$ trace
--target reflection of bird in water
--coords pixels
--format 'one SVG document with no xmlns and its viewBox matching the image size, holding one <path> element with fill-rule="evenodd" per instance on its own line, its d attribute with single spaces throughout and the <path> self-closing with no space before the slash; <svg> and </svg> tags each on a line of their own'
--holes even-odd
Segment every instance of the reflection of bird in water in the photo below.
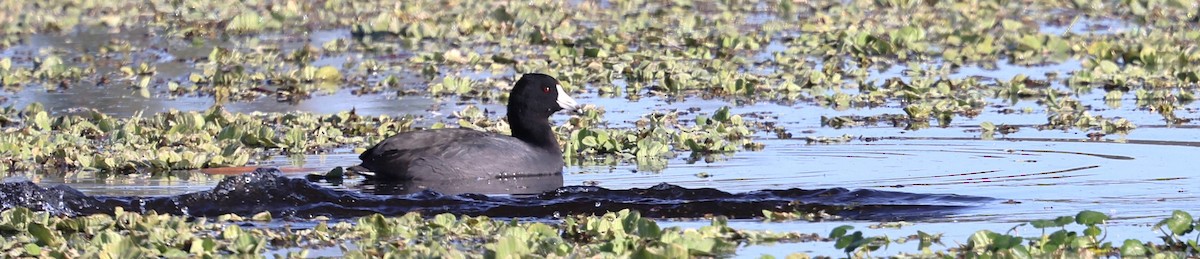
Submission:
<svg viewBox="0 0 1200 259">
<path fill-rule="evenodd" d="M 308 174 L 305 178 L 311 182 L 322 182 L 329 185 L 338 186 L 378 195 L 397 195 L 421 192 L 427 190 L 449 195 L 469 193 L 480 194 L 511 194 L 515 195 L 528 194 L 539 194 L 563 187 L 563 174 L 554 174 L 480 179 L 424 180 L 418 179 L 395 182 L 381 182 L 368 179 L 364 181 L 361 177 L 349 176 L 344 174 L 344 169 L 337 167 L 324 174 Z"/>
<path fill-rule="evenodd" d="M 414 193 L 429 190 L 449 195 L 468 193 L 481 194 L 539 194 L 557 189 L 563 186 L 563 174 L 552 174 L 550 175 L 540 175 L 472 180 L 414 180 L 392 183 L 385 182 L 367 183 L 362 186 L 371 193 L 379 195 L 389 195 Z"/>
</svg>

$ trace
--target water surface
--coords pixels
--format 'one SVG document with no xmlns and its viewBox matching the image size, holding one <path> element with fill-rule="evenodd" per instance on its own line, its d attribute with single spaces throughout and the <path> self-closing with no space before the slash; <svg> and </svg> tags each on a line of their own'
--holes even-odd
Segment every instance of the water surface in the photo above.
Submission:
<svg viewBox="0 0 1200 259">
<path fill-rule="evenodd" d="M 633 164 L 569 166 L 561 176 L 486 180 L 471 182 L 426 182 L 376 186 L 352 177 L 338 184 L 307 181 L 308 175 L 358 163 L 357 156 L 348 150 L 304 157 L 301 164 L 280 156 L 261 165 L 283 167 L 285 178 L 245 177 L 254 186 L 221 181 L 231 177 L 187 171 L 158 175 L 116 176 L 83 172 L 55 175 L 25 174 L 7 180 L 8 197 L 37 197 L 48 210 L 73 213 L 99 212 L 116 207 L 199 215 L 275 210 L 289 216 L 330 215 L 344 217 L 378 212 L 396 214 L 412 210 L 548 219 L 567 213 L 592 213 L 634 207 L 649 216 L 694 218 L 710 213 L 734 215 L 733 227 L 826 234 L 838 225 L 850 224 L 870 235 L 905 236 L 920 231 L 946 234 L 944 240 L 952 245 L 980 229 L 1029 235 L 1038 231 L 1028 226 L 1012 228 L 1021 223 L 1095 210 L 1115 217 L 1107 226 L 1109 236 L 1150 240 L 1155 236 L 1147 227 L 1176 210 L 1200 211 L 1200 195 L 1193 190 L 1200 184 L 1190 163 L 1200 147 L 1200 122 L 1166 123 L 1160 114 L 1138 106 L 1132 94 L 1105 103 L 1105 89 L 1072 89 L 1053 79 L 1049 88 L 1070 92 L 1094 114 L 1130 120 L 1139 127 L 1131 132 L 1089 139 L 1089 130 L 1038 130 L 1047 120 L 1046 108 L 1035 101 L 987 97 L 988 104 L 977 117 L 955 116 L 948 126 L 917 129 L 885 123 L 845 128 L 821 126 L 821 117 L 903 114 L 904 104 L 895 100 L 878 107 L 835 109 L 804 100 L 779 103 L 646 95 L 634 101 L 620 97 L 605 97 L 590 88 L 577 99 L 604 108 L 611 127 L 627 127 L 647 112 L 697 109 L 705 113 L 730 105 L 733 112 L 774 122 L 793 135 L 789 140 L 763 131 L 754 136 L 766 149 L 725 155 L 710 162 L 689 160 L 686 153 L 670 160 L 663 171 L 646 171 Z M 0 105 L 23 106 L 37 101 L 56 115 L 94 109 L 121 117 L 175 110 L 204 110 L 217 103 L 212 97 L 200 95 L 173 96 L 156 87 L 147 98 L 125 83 L 104 85 L 80 81 L 70 87 L 28 86 L 0 92 Z M 230 112 L 308 112 L 328 114 L 352 110 L 364 115 L 418 114 L 432 121 L 454 121 L 446 116 L 464 105 L 477 105 L 503 116 L 501 103 L 398 94 L 396 89 L 364 96 L 347 88 L 318 92 L 306 99 L 280 101 L 272 96 L 222 104 Z M 194 44 L 136 36 L 139 32 L 84 32 L 68 35 L 32 37 L 27 44 L 3 50 L 0 57 L 25 58 L 50 47 L 68 57 L 87 54 L 92 43 L 116 39 L 167 51 L 146 51 L 129 58 L 158 64 L 157 79 L 175 79 L 196 71 L 188 62 L 205 56 L 215 46 L 236 46 L 235 41 Z M 1082 67 L 1077 59 L 1043 66 L 1020 66 L 1002 62 L 992 65 L 967 65 L 954 70 L 950 78 L 975 77 L 1006 81 L 1020 74 L 1036 79 L 1061 78 Z M 797 221 L 768 224 L 754 218 L 763 209 L 826 210 L 839 217 L 818 222 Z M 818 242 L 745 247 L 738 254 L 746 257 L 796 251 L 839 256 L 831 244 Z M 1103 19 L 1045 26 L 1044 30 L 1056 33 L 1108 33 L 1122 30 L 1127 24 Z M 345 31 L 316 32 L 299 41 L 264 37 L 285 49 L 350 37 Z M 981 139 L 978 125 L 983 122 L 1017 126 L 1018 132 Z M 871 80 L 905 77 L 906 66 L 896 65 L 872 73 Z M 809 144 L 807 137 L 851 136 L 849 143 Z M 869 225 L 900 219 L 914 224 L 898 229 L 868 229 Z M 1181 118 L 1196 119 L 1200 104 L 1186 103 L 1175 112 Z M 704 220 L 663 220 L 662 225 L 691 226 L 708 225 Z M 314 62 L 321 65 L 344 65 L 345 56 L 329 56 Z M 468 70 L 464 75 L 478 79 L 512 75 Z M 409 88 L 424 89 L 412 73 L 399 75 Z M 904 244 L 879 253 L 886 255 L 915 249 L 916 244 Z M 774 42 L 755 58 L 764 59 L 784 47 Z M 116 67 L 98 67 L 97 72 L 112 72 Z M 551 119 L 561 124 L 567 117 L 560 114 Z M 267 203 L 247 202 L 266 197 Z M 805 200 L 807 207 L 790 203 Z"/>
</svg>

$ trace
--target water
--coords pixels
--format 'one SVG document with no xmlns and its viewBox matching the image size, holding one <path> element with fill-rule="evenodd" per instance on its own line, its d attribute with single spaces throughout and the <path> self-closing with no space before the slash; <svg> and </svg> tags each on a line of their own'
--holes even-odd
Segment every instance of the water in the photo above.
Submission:
<svg viewBox="0 0 1200 259">
<path fill-rule="evenodd" d="M 13 93 L 0 95 L 7 96 L 8 102 L 2 104 L 20 107 L 36 102 L 45 105 L 47 111 L 57 114 L 72 114 L 88 111 L 81 108 L 95 108 L 102 112 L 116 116 L 131 116 L 138 113 L 149 114 L 172 110 L 189 111 L 203 111 L 217 103 L 212 97 L 207 97 L 143 98 L 134 90 L 99 87 L 74 87 L 58 91 L 47 91 L 35 88 L 25 88 Z M 291 112 L 298 111 L 322 114 L 333 114 L 354 109 L 358 115 L 373 116 L 388 114 L 422 114 L 431 109 L 435 108 L 439 101 L 429 97 L 414 96 L 357 95 L 350 89 L 342 89 L 332 93 L 318 93 L 305 100 L 294 103 L 277 101 L 272 98 L 263 98 L 250 101 L 225 103 L 221 104 L 227 111 L 244 113 L 255 112 Z"/>
<path fill-rule="evenodd" d="M 836 129 L 820 125 L 821 116 L 904 114 L 901 104 L 892 101 L 880 107 L 837 110 L 807 102 L 739 104 L 717 99 L 644 97 L 637 101 L 601 96 L 593 91 L 579 95 L 579 101 L 604 107 L 611 126 L 624 128 L 647 112 L 696 108 L 707 113 L 729 105 L 734 113 L 762 115 L 794 135 L 792 140 L 765 133 L 756 135 L 765 150 L 737 153 L 712 162 L 689 161 L 685 155 L 670 160 L 666 169 L 656 172 L 639 170 L 636 165 L 598 166 L 569 166 L 562 176 L 485 180 L 477 182 L 416 182 L 390 186 L 370 185 L 353 178 L 336 185 L 305 180 L 307 175 L 358 163 L 356 155 L 347 151 L 304 158 L 303 164 L 293 165 L 284 157 L 265 164 L 284 167 L 283 179 L 264 173 L 248 177 L 228 177 L 192 171 L 150 176 L 114 176 L 91 173 L 72 173 L 61 177 L 31 173 L 23 176 L 36 186 L 12 178 L 4 184 L 0 199 L 6 206 L 23 205 L 65 214 L 104 212 L 118 206 L 134 211 L 150 210 L 197 215 L 270 211 L 275 215 L 301 217 L 319 215 L 346 217 L 375 213 L 399 214 L 413 210 L 513 217 L 547 218 L 568 213 L 592 213 L 633 207 L 652 217 L 696 217 L 711 213 L 733 215 L 732 227 L 825 234 L 835 227 L 848 224 L 871 235 L 905 236 L 921 231 L 946 234 L 942 240 L 951 246 L 966 239 L 975 229 L 1030 234 L 1039 230 L 1017 224 L 1095 209 L 1113 216 L 1106 229 L 1109 236 L 1153 240 L 1155 236 L 1148 226 L 1176 210 L 1200 211 L 1199 181 L 1191 172 L 1192 155 L 1200 150 L 1200 123 L 1166 124 L 1158 113 L 1140 108 L 1129 93 L 1112 108 L 1104 102 L 1104 89 L 1077 92 L 1073 97 L 1090 106 L 1090 113 L 1128 119 L 1139 126 L 1135 131 L 1088 140 L 1088 130 L 1038 130 L 1034 127 L 1046 123 L 1046 108 L 1029 99 L 1014 103 L 991 97 L 980 116 L 955 118 L 949 126 L 912 130 L 885 124 Z M 148 99 L 124 85 L 83 82 L 64 89 L 29 86 L 0 92 L 0 105 L 22 106 L 38 101 L 56 114 L 77 112 L 86 107 L 119 116 L 175 110 L 205 110 L 217 102 L 208 96 L 172 96 L 155 87 Z M 354 109 L 360 115 L 433 114 L 432 120 L 445 120 L 445 115 L 468 103 L 504 114 L 500 103 L 395 94 L 394 89 L 377 94 L 357 95 L 352 88 L 318 92 L 308 99 L 281 102 L 269 97 L 223 104 L 230 112 L 308 112 L 328 114 Z M 158 64 L 158 79 L 172 79 L 196 71 L 183 61 L 204 57 L 215 46 L 235 46 L 233 42 L 221 41 L 197 45 L 138 36 L 136 31 L 31 37 L 28 44 L 2 50 L 0 57 L 24 58 L 48 48 L 65 51 L 67 57 L 86 54 L 91 42 L 105 42 L 114 38 L 167 51 L 146 51 L 130 58 Z M 1055 64 L 1029 67 L 1000 63 L 991 68 L 971 64 L 953 71 L 952 78 L 979 76 L 1006 81 L 1020 73 L 1039 80 L 1056 73 L 1060 79 L 1081 66 L 1077 59 Z M 840 256 L 832 244 L 818 242 L 749 246 L 738 251 L 739 256 L 753 257 L 785 251 Z M 826 210 L 842 219 L 769 223 L 753 219 L 763 209 Z M 1111 33 L 1129 26 L 1114 20 L 1084 20 L 1072 23 L 1048 24 L 1042 30 L 1057 33 Z M 263 41 L 280 41 L 284 50 L 350 36 L 346 31 L 316 32 L 299 41 L 264 36 Z M 983 122 L 1020 126 L 1020 131 L 987 140 L 979 139 L 978 125 Z M 803 138 L 847 135 L 855 139 L 845 144 L 808 144 Z M 906 66 L 898 65 L 872 73 L 871 81 L 903 76 Z M 1196 119 L 1200 104 L 1189 102 L 1175 112 L 1181 118 Z M 868 229 L 877 222 L 903 220 L 915 224 L 898 229 Z M 915 251 L 916 244 L 895 245 L 878 255 Z M 405 86 L 421 88 L 418 74 L 402 74 Z M 663 221 L 666 226 L 701 226 L 707 221 Z M 343 55 L 319 58 L 319 64 L 342 65 Z M 467 71 L 466 76 L 479 79 L 509 75 Z M 782 44 L 767 44 L 765 53 L 782 49 Z M 1056 79 L 1050 88 L 1071 91 Z M 796 199 L 806 201 L 806 207 L 789 204 Z M 98 67 L 98 72 L 113 71 L 116 67 Z M 566 115 L 555 115 L 553 121 L 564 122 Z"/>
<path fill-rule="evenodd" d="M 726 215 L 732 218 L 751 218 L 759 216 L 763 209 L 814 212 L 822 211 L 843 218 L 870 220 L 909 220 L 942 217 L 956 210 L 993 202 L 992 198 L 957 195 L 918 194 L 871 190 L 849 190 L 844 188 L 767 190 L 751 192 L 732 193 L 710 188 L 687 188 L 663 183 L 651 187 L 618 190 L 585 186 L 556 187 L 544 192 L 530 192 L 523 195 L 484 195 L 495 185 L 541 187 L 547 185 L 547 178 L 521 178 L 507 179 L 508 183 L 491 180 L 474 183 L 459 181 L 460 185 L 477 187 L 462 194 L 448 195 L 428 189 L 404 194 L 375 194 L 326 188 L 303 179 L 289 178 L 272 168 L 260 168 L 251 173 L 225 178 L 209 190 L 166 196 L 124 196 L 88 195 L 66 185 L 43 188 L 27 181 L 0 182 L 0 206 L 8 208 L 19 206 L 69 215 L 85 215 L 97 213 L 111 213 L 117 206 L 129 211 L 165 213 L 212 217 L 230 213 L 248 215 L 264 211 L 287 217 L 310 218 L 320 216 L 343 218 L 380 213 L 388 215 L 399 215 L 412 211 L 420 211 L 431 214 L 452 213 L 498 217 L 546 217 L 554 215 L 600 214 L 627 208 L 640 211 L 647 217 L 674 218 L 695 218 L 710 214 Z M 450 191 L 463 190 L 461 186 L 445 185 Z"/>
<path fill-rule="evenodd" d="M 896 138 L 835 145 L 807 144 L 801 140 L 763 140 L 767 145 L 763 151 L 739 153 L 721 162 L 689 164 L 682 159 L 672 160 L 669 167 L 658 174 L 635 170 L 634 165 L 572 167 L 559 179 L 510 179 L 453 185 L 417 184 L 424 187 L 377 192 L 376 187 L 351 181 L 335 186 L 323 184 L 309 188 L 306 181 L 297 179 L 286 184 L 253 182 L 233 187 L 217 187 L 216 194 L 169 196 L 209 190 L 214 178 L 193 176 L 187 180 L 158 181 L 156 186 L 133 180 L 107 182 L 108 188 L 77 179 L 62 181 L 112 204 L 135 204 L 114 196 L 159 196 L 135 200 L 150 202 L 143 209 L 180 213 L 179 208 L 186 208 L 194 215 L 209 215 L 233 212 L 247 214 L 272 209 L 273 215 L 310 216 L 352 216 L 375 212 L 398 214 L 418 208 L 433 213 L 441 211 L 503 217 L 538 217 L 634 208 L 649 216 L 696 217 L 713 212 L 739 218 L 730 224 L 740 228 L 825 234 L 836 226 L 849 224 L 872 235 L 905 236 L 920 231 L 945 234 L 945 242 L 963 241 L 975 230 L 1008 231 L 1019 223 L 1073 214 L 1081 210 L 1098 210 L 1114 217 L 1107 229 L 1110 236 L 1148 240 L 1155 237 L 1148 227 L 1175 209 L 1194 211 L 1200 209 L 1200 196 L 1191 190 L 1200 183 L 1184 168 L 1191 159 L 1184 155 L 1198 151 L 1200 143 L 1103 143 L 1038 139 L 985 141 L 947 138 Z M 816 207 L 791 208 L 801 211 L 823 210 L 845 218 L 817 223 L 805 222 L 764 223 L 753 219 L 761 209 L 779 209 L 796 198 Z M 799 243 L 748 247 L 738 253 L 747 256 L 809 250 L 827 254 L 832 244 Z M 304 165 L 309 172 L 356 162 L 354 154 L 333 154 L 318 159 L 312 156 Z M 783 200 L 761 196 L 761 190 L 783 190 L 795 188 L 828 192 L 824 195 L 809 196 L 783 191 Z M 867 229 L 876 222 L 900 220 L 916 224 L 899 229 Z M 897 245 L 883 255 L 900 251 L 915 252 L 916 244 Z M 663 221 L 664 225 L 707 225 L 703 222 Z M 857 204 L 863 210 L 839 210 L 837 204 Z M 448 195 L 433 193 L 425 189 L 449 193 L 488 193 L 492 195 Z M 1039 230 L 1026 226 L 1015 229 L 1021 233 L 1035 233 Z M 54 185 L 57 179 L 39 179 L 42 186 Z M 253 191 L 232 196 L 221 190 Z M 559 183 L 568 186 L 594 184 L 600 187 L 560 187 Z M 305 173 L 292 171 L 290 178 L 301 178 Z M 664 183 L 659 192 L 644 189 Z M 249 197 L 282 197 L 265 201 Z M 711 175 L 705 179 L 695 176 L 702 171 Z M 354 202 L 330 206 L 348 198 Z M 628 194 L 620 191 L 626 189 L 641 189 Z M 222 204 L 207 209 L 203 204 Z M 834 194 L 830 199 L 812 200 Z"/>
<path fill-rule="evenodd" d="M 636 165 L 602 166 L 570 166 L 559 179 L 515 179 L 468 184 L 422 183 L 403 186 L 366 186 L 352 179 L 337 186 L 322 184 L 322 188 L 403 198 L 354 198 L 372 201 L 366 208 L 313 207 L 309 202 L 277 203 L 273 215 L 305 216 L 304 211 L 333 211 L 341 217 L 376 212 L 399 214 L 418 205 L 389 203 L 390 199 L 411 199 L 429 189 L 445 193 L 422 198 L 437 201 L 430 204 L 458 213 L 526 217 L 548 217 L 568 210 L 533 210 L 521 205 L 509 210 L 479 210 L 494 203 L 510 205 L 541 201 L 535 195 L 564 186 L 592 185 L 613 190 L 648 188 L 665 182 L 688 189 L 713 188 L 730 194 L 798 188 L 810 190 L 833 189 L 895 191 L 919 196 L 954 195 L 989 198 L 946 208 L 932 207 L 944 201 L 918 199 L 921 209 L 911 212 L 893 207 L 865 212 L 843 212 L 844 219 L 816 223 L 804 222 L 764 223 L 754 219 L 733 220 L 733 227 L 826 234 L 836 226 L 850 224 L 870 235 L 909 236 L 918 230 L 945 234 L 944 242 L 964 241 L 973 231 L 984 229 L 1002 232 L 1029 220 L 1054 218 L 1087 209 L 1101 211 L 1115 217 L 1107 229 L 1110 236 L 1151 240 L 1156 236 L 1148 227 L 1175 209 L 1198 211 L 1200 197 L 1193 190 L 1200 182 L 1189 171 L 1190 155 L 1200 150 L 1200 134 L 1189 125 L 1165 125 L 1156 113 L 1137 110 L 1133 104 L 1102 112 L 1120 114 L 1139 123 L 1139 128 L 1124 136 L 1112 135 L 1100 142 L 1085 142 L 1084 131 L 1038 130 L 1027 126 L 1044 124 L 1044 114 L 1003 114 L 995 111 L 1007 106 L 989 108 L 977 118 L 958 118 L 948 127 L 911 130 L 884 125 L 837 129 L 819 126 L 819 116 L 903 114 L 898 108 L 854 109 L 838 111 L 803 104 L 785 105 L 767 103 L 734 107 L 733 112 L 763 114 L 776 119 L 797 139 L 778 139 L 772 134 L 761 134 L 759 140 L 765 144 L 764 151 L 740 152 L 713 163 L 687 161 L 686 156 L 670 160 L 667 168 L 660 172 L 638 171 Z M 273 207 L 231 207 L 228 200 L 204 200 L 192 202 L 223 204 L 219 209 L 180 205 L 171 196 L 210 190 L 223 177 L 194 172 L 180 172 L 170 176 L 150 177 L 108 176 L 89 174 L 33 178 L 40 186 L 69 185 L 84 194 L 103 197 L 104 206 L 130 206 L 131 199 L 121 202 L 113 197 L 140 196 L 161 212 L 183 212 L 181 208 L 198 215 L 256 211 Z M 361 113 L 421 113 L 435 100 L 417 97 L 393 99 L 372 95 L 360 96 L 339 94 L 315 97 L 296 106 L 267 100 L 231 104 L 231 110 L 280 109 L 332 113 L 346 108 L 330 108 L 349 103 Z M 648 97 L 638 102 L 584 95 L 580 100 L 607 108 L 606 118 L 619 126 L 651 110 L 699 108 L 707 112 L 729 103 L 719 100 L 692 100 L 677 103 Z M 357 163 L 357 155 L 345 152 L 307 157 L 301 169 L 288 170 L 287 177 L 295 178 Z M 829 243 L 754 245 L 738 251 L 740 256 L 754 257 L 786 251 L 809 251 L 816 254 L 838 255 Z M 1020 131 L 989 141 L 978 140 L 977 124 L 982 121 L 1025 126 Z M 558 208 L 574 207 L 603 209 L 640 208 L 645 211 L 664 206 L 622 202 L 620 197 L 600 202 L 602 207 L 591 206 L 596 200 L 560 203 Z M 161 104 L 142 106 L 147 109 L 205 109 L 206 102 L 185 106 L 187 98 L 171 100 L 147 99 Z M 807 144 L 803 136 L 836 136 L 848 133 L 860 138 L 845 144 Z M 667 216 L 698 216 L 711 212 L 712 203 L 691 203 L 695 206 Z M 901 229 L 866 229 L 879 220 L 900 220 L 916 223 Z M 761 208 L 777 208 L 778 203 L 757 203 L 736 217 L 754 217 Z M 858 200 L 906 204 L 907 200 L 891 200 L 891 195 L 873 195 Z M 880 253 L 915 252 L 916 244 L 896 245 Z M 107 112 L 132 114 L 123 106 L 109 106 Z M 476 201 L 464 202 L 461 193 L 483 193 L 489 196 L 465 196 Z M 708 224 L 664 221 L 664 225 Z M 503 111 L 498 104 L 482 104 L 486 108 Z M 1027 226 L 1017 229 L 1025 233 L 1037 233 Z M 282 157 L 273 165 L 290 166 Z M 555 121 L 562 122 L 566 116 L 556 114 Z M 43 100 L 48 105 L 65 101 Z M 688 203 L 668 200 L 662 204 Z M 69 99 L 79 95 L 59 94 Z"/>
</svg>

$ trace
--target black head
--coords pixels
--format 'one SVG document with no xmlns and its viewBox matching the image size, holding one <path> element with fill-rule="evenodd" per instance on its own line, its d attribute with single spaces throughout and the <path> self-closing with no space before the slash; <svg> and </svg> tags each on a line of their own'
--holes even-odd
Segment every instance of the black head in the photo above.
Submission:
<svg viewBox="0 0 1200 259">
<path fill-rule="evenodd" d="M 549 117 L 559 110 L 574 110 L 579 105 L 562 88 L 557 80 L 550 76 L 542 74 L 524 74 L 515 84 L 509 96 L 507 108 L 508 112 L 507 116 L 512 136 L 525 142 L 557 154 L 562 153 L 550 124 Z"/>
<path fill-rule="evenodd" d="M 569 110 L 574 110 L 578 105 L 575 100 L 566 93 L 555 78 L 544 74 L 531 73 L 523 75 L 515 84 L 509 96 L 508 108 L 510 116 L 516 115 L 521 117 L 528 116 L 531 118 L 547 118 L 555 112 L 566 109 Z"/>
</svg>

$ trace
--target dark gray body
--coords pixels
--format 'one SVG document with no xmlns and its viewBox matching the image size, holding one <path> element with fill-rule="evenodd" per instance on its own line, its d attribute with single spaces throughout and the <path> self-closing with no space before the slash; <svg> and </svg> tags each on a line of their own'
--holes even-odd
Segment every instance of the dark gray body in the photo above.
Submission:
<svg viewBox="0 0 1200 259">
<path fill-rule="evenodd" d="M 362 153 L 359 158 L 363 161 L 360 166 L 375 173 L 375 178 L 384 181 L 407 180 L 427 180 L 482 179 L 519 176 L 560 174 L 564 166 L 561 151 L 537 147 L 511 136 L 466 129 L 438 129 L 407 132 L 401 133 L 388 138 Z"/>
</svg>

